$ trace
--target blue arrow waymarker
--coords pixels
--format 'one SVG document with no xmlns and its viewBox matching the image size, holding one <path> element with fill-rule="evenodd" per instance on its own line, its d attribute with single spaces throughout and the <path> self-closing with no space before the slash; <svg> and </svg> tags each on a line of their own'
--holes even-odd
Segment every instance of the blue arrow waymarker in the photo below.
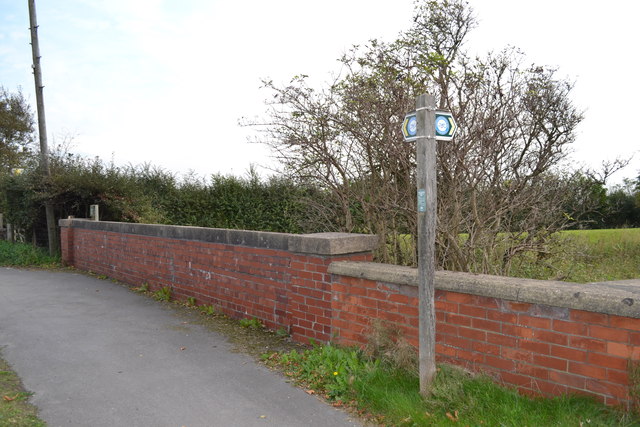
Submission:
<svg viewBox="0 0 640 427">
<path fill-rule="evenodd" d="M 451 113 L 442 111 L 435 111 L 435 139 L 441 141 L 451 141 L 457 130 L 457 126 Z M 413 141 L 417 139 L 417 116 L 415 112 L 413 112 L 406 115 L 402 125 L 402 130 L 405 141 Z"/>
<path fill-rule="evenodd" d="M 436 111 L 435 116 L 435 139 L 442 141 L 448 141 L 452 140 L 457 128 L 455 121 L 451 113 L 447 112 L 440 111 Z"/>
<path fill-rule="evenodd" d="M 402 127 L 402 131 L 404 136 L 405 141 L 414 141 L 417 137 L 417 118 L 416 113 L 410 113 L 405 116 Z"/>
</svg>

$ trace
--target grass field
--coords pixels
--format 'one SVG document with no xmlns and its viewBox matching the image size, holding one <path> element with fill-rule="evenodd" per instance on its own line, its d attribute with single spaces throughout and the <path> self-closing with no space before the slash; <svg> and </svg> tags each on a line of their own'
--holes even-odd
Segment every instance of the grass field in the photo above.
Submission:
<svg viewBox="0 0 640 427">
<path fill-rule="evenodd" d="M 551 279 L 583 283 L 640 278 L 640 229 L 576 230 L 560 232 L 559 238 L 560 244 L 552 247 L 549 255 L 541 259 L 528 255 L 521 256 L 514 265 L 511 275 L 515 277 L 522 277 L 540 279 Z"/>
</svg>

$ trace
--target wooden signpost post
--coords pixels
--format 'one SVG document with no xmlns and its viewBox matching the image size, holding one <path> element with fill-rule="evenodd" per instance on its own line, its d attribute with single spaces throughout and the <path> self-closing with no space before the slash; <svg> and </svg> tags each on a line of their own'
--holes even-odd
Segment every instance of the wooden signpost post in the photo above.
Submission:
<svg viewBox="0 0 640 427">
<path fill-rule="evenodd" d="M 456 125 L 452 115 L 447 112 L 437 111 L 435 96 L 424 94 L 416 98 L 416 111 L 407 115 L 403 123 L 402 130 L 406 141 L 416 141 L 417 180 L 418 254 L 419 310 L 419 359 L 420 393 L 426 396 L 429 392 L 432 381 L 436 371 L 435 358 L 435 311 L 434 307 L 435 275 L 435 242 L 437 218 L 436 140 L 448 141 L 452 139 L 456 130 Z"/>
</svg>

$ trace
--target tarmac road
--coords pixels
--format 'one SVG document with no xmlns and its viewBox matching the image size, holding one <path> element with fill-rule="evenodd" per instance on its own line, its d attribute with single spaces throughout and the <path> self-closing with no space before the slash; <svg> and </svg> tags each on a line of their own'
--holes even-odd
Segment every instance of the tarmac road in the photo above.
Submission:
<svg viewBox="0 0 640 427">
<path fill-rule="evenodd" d="M 361 425 L 346 414 L 291 386 L 279 375 L 261 366 L 248 356 L 232 352 L 225 338 L 198 325 L 188 323 L 172 309 L 111 282 L 73 273 L 0 268 L 0 352 L 21 378 L 26 388 L 35 394 L 31 400 L 49 427 L 129 427 L 292 426 L 348 426 Z"/>
</svg>

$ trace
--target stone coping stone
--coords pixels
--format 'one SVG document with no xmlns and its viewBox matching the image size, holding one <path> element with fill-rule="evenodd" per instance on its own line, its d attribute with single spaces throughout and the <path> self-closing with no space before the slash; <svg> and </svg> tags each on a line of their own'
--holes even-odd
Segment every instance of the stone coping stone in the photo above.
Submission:
<svg viewBox="0 0 640 427">
<path fill-rule="evenodd" d="M 435 276 L 435 289 L 503 299 L 511 301 L 575 309 L 635 318 L 640 318 L 640 279 L 582 284 L 557 281 L 548 281 L 446 271 L 436 271 Z M 418 272 L 416 268 L 376 263 L 340 261 L 331 263 L 328 272 L 333 274 L 366 279 L 377 282 L 418 287 Z"/>
<path fill-rule="evenodd" d="M 163 238 L 245 246 L 287 251 L 298 253 L 332 256 L 374 251 L 378 244 L 378 237 L 374 235 L 342 233 L 320 233 L 299 235 L 295 234 L 255 231 L 223 229 L 183 226 L 95 221 L 84 219 L 63 219 L 59 221 L 60 227 L 75 228 Z"/>
</svg>

